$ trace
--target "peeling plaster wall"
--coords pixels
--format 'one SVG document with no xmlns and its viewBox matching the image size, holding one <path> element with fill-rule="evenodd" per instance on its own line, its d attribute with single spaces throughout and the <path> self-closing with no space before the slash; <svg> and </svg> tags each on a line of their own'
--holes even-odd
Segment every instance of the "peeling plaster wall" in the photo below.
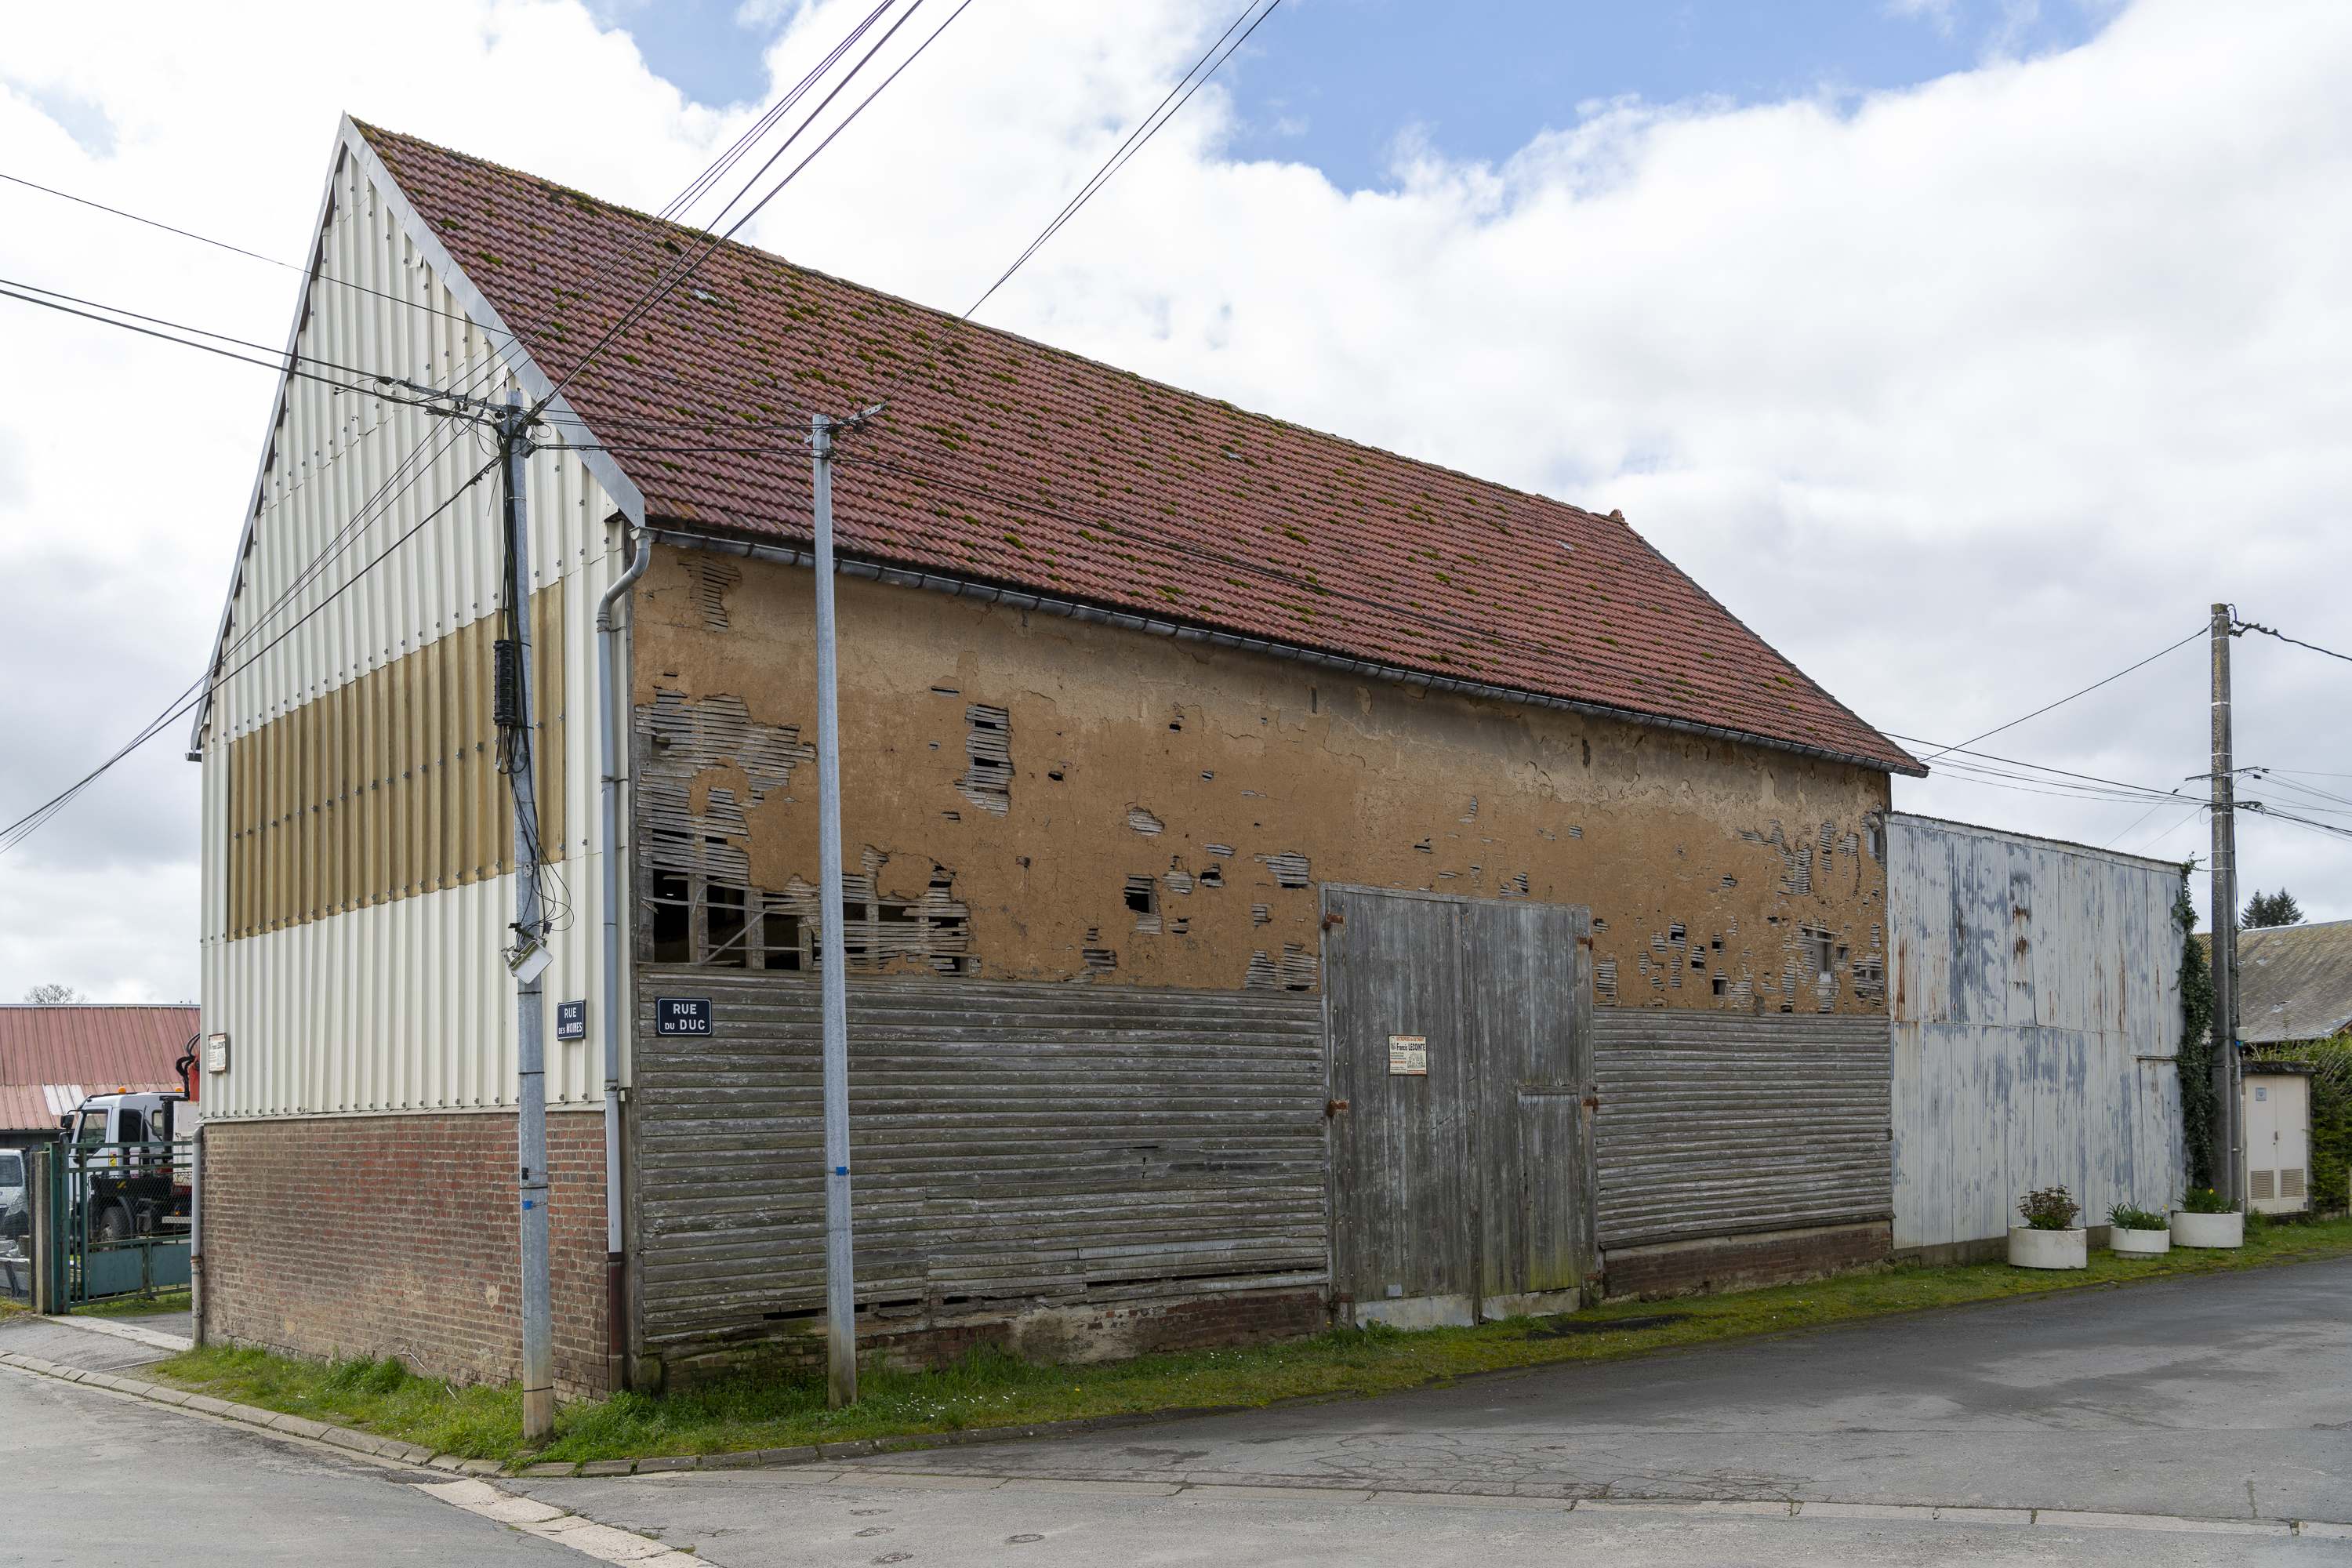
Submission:
<svg viewBox="0 0 2352 1568">
<path fill-rule="evenodd" d="M 849 933 L 856 967 L 1164 986 L 1315 988 L 1320 982 L 1315 883 L 1331 881 L 1590 904 L 1596 919 L 1596 1001 L 1745 1011 L 1885 1013 L 1884 773 L 1583 715 L 1360 681 L 1261 655 L 1210 648 L 916 590 L 839 580 L 844 823 L 855 904 L 870 910 L 868 959 Z M 814 743 L 813 581 L 808 571 L 752 560 L 726 563 L 663 545 L 635 595 L 633 647 L 643 857 L 695 857 L 751 888 L 749 917 L 697 910 L 736 936 L 722 961 L 782 968 L 806 962 L 816 867 Z M 927 905 L 952 932 L 916 931 Z M 643 919 L 639 955 L 655 958 L 654 921 Z"/>
</svg>

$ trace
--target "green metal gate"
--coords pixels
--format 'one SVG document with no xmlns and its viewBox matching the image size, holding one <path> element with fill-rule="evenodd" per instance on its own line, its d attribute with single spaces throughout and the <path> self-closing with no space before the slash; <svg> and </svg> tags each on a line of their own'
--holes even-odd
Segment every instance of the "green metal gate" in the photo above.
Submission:
<svg viewBox="0 0 2352 1568">
<path fill-rule="evenodd" d="M 77 1304 L 132 1295 L 144 1296 L 187 1286 L 192 1279 L 189 1182 L 194 1162 L 194 1141 L 172 1142 L 62 1143 L 53 1146 L 52 1179 L 47 1182 L 49 1278 L 58 1282 L 54 1310 L 68 1311 Z"/>
</svg>

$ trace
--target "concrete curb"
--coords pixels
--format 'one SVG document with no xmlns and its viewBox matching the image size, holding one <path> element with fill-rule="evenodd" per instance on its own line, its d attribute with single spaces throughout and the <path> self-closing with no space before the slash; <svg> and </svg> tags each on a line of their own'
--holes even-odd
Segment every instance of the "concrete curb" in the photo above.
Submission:
<svg viewBox="0 0 2352 1568">
<path fill-rule="evenodd" d="M 2180 1533 L 2352 1540 L 2352 1521 L 2218 1520 L 2084 1510 L 1673 1498 L 1557 1499 L 1466 1491 L 1434 1493 L 1310 1484 L 1175 1481 L 1134 1484 L 1160 1494 L 1234 1502 L 1286 1500 L 1310 1494 L 1319 1500 L 1471 1507 L 1514 1506 L 1575 1511 L 1962 1522 L 2068 1528 L 2133 1529 Z M 412 1485 L 440 1500 L 609 1562 L 689 1568 L 700 1558 L 490 1485 L 478 1478 L 500 1471 L 493 1460 L 462 1459 L 382 1436 L 79 1369 L 14 1352 L 0 1352 L 0 1365 L 182 1408 L 193 1408 L 287 1436 L 308 1438 L 374 1457 L 457 1472 L 469 1479 Z M 936 1446 L 932 1441 L 878 1439 L 718 1455 L 534 1465 L 521 1473 L 533 1479 L 616 1478 L 632 1474 L 791 1467 Z M 1091 1418 L 939 1435 L 945 1443 L 1006 1441 L 1234 1412 L 1244 1405 Z M 864 1470 L 841 1472 L 834 1479 L 885 1487 L 993 1479 L 997 1484 L 1120 1486 L 1082 1479 L 981 1477 Z"/>
<path fill-rule="evenodd" d="M 319 1441 L 361 1453 L 413 1465 L 437 1464 L 447 1456 L 435 1456 L 430 1449 L 362 1432 L 148 1384 L 126 1377 L 92 1373 L 13 1352 L 0 1352 L 0 1364 L 42 1375 L 105 1389 L 174 1407 L 191 1409 L 264 1429 Z M 479 1466 L 495 1472 L 499 1467 L 488 1460 L 451 1461 L 456 1466 Z"/>
</svg>

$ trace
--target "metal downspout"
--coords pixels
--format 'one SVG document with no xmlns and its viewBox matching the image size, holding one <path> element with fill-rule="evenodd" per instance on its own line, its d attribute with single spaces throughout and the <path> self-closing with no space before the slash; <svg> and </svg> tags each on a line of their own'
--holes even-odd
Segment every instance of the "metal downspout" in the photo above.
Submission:
<svg viewBox="0 0 2352 1568">
<path fill-rule="evenodd" d="M 605 1204 L 607 1215 L 607 1393 L 618 1392 L 625 1375 L 625 1306 L 620 1112 L 620 885 L 616 733 L 621 722 L 616 709 L 618 642 L 614 634 L 613 605 L 637 582 L 651 563 L 650 542 L 638 529 L 624 531 L 634 548 L 630 563 L 601 596 L 596 616 L 601 721 L 599 727 L 602 824 L 603 994 L 602 1007 L 604 1073 Z"/>
</svg>

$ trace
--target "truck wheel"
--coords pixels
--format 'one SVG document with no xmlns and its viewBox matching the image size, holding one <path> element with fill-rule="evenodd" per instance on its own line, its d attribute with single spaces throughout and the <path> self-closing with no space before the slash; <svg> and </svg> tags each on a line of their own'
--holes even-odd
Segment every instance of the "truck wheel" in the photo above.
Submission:
<svg viewBox="0 0 2352 1568">
<path fill-rule="evenodd" d="M 119 1204 L 110 1205 L 101 1211 L 92 1230 L 93 1241 L 110 1242 L 130 1239 L 133 1233 L 133 1225 L 129 1212 Z"/>
</svg>

